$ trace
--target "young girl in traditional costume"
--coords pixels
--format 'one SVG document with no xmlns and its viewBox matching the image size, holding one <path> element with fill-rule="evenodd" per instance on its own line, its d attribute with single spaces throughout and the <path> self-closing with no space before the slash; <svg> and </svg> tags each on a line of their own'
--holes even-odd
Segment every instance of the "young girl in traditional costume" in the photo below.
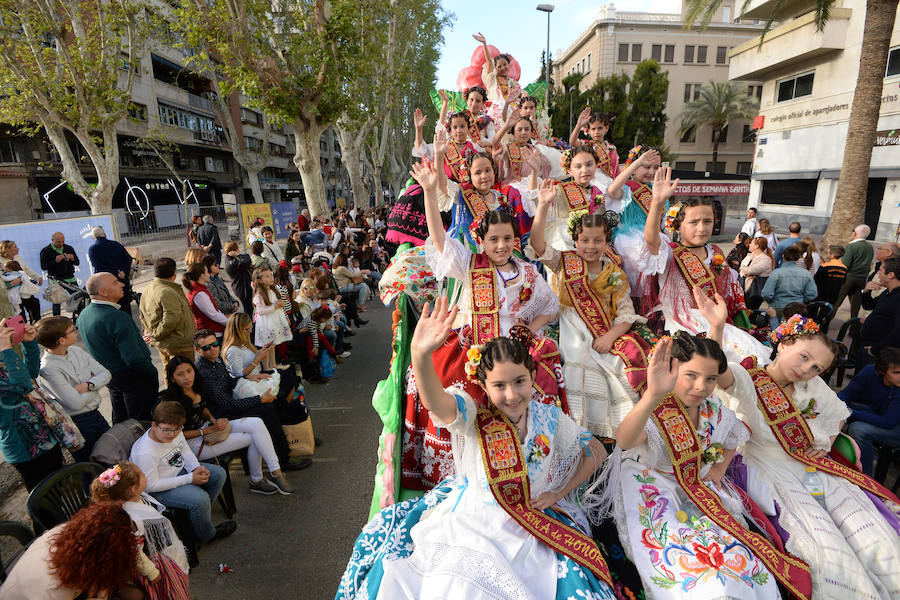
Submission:
<svg viewBox="0 0 900 600">
<path fill-rule="evenodd" d="M 709 242 L 713 230 L 714 209 L 711 201 L 706 198 L 688 198 L 669 209 L 667 228 L 680 233 L 682 243 L 675 243 L 660 231 L 659 224 L 667 200 L 675 191 L 679 180 L 671 182 L 671 168 L 661 168 L 656 171 L 652 191 L 652 202 L 647 218 L 638 264 L 640 273 L 641 311 L 646 318 L 659 312 L 664 319 L 664 328 L 670 332 L 685 330 L 694 334 L 709 331 L 709 324 L 697 308 L 690 290 L 696 285 L 710 297 L 719 292 L 726 300 L 729 310 L 722 348 L 730 360 L 739 361 L 750 355 L 762 361 L 766 362 L 771 350 L 735 324 L 748 325 L 742 290 L 733 271 L 727 266 L 722 250 Z"/>
<path fill-rule="evenodd" d="M 586 107 L 579 115 L 575 128 L 571 133 L 569 142 L 572 147 L 578 147 L 584 145 L 592 146 L 597 156 L 598 175 L 603 175 L 594 183 L 602 188 L 619 174 L 619 157 L 615 146 L 604 138 L 608 132 L 616 116 L 609 113 L 592 112 L 590 107 Z M 582 140 L 578 134 L 586 127 L 589 136 L 589 140 Z"/>
<path fill-rule="evenodd" d="M 454 278 L 461 288 L 460 309 L 453 333 L 435 355 L 445 385 L 464 385 L 467 380 L 465 368 L 466 354 L 474 346 L 479 346 L 500 335 L 509 335 L 516 325 L 524 326 L 535 334 L 555 316 L 559 308 L 556 296 L 533 264 L 514 257 L 515 241 L 518 235 L 515 217 L 508 208 L 486 212 L 480 219 L 475 234 L 483 250 L 476 255 L 465 245 L 444 231 L 436 201 L 438 181 L 444 176 L 430 164 L 414 165 L 412 173 L 424 190 L 429 237 L 423 248 L 437 280 Z M 438 430 L 421 404 L 415 381 L 408 383 L 402 462 L 402 486 L 409 489 L 429 489 L 454 472 L 449 436 L 446 429 Z M 530 350 L 538 363 L 536 380 L 543 401 L 563 405 L 565 397 L 557 371 L 561 374 L 558 349 L 551 339 L 541 337 L 533 340 Z"/>
<path fill-rule="evenodd" d="M 487 113 L 495 123 L 503 122 L 502 112 L 506 103 L 516 102 L 522 93 L 522 89 L 518 82 L 508 75 L 512 58 L 507 54 L 499 54 L 495 57 L 491 56 L 486 39 L 481 33 L 472 35 L 474 39 L 483 45 L 485 60 L 482 66 L 482 80 L 486 87 L 487 98 L 491 103 Z"/>
<path fill-rule="evenodd" d="M 544 181 L 539 196 L 539 202 L 527 254 L 543 263 L 554 272 L 561 308 L 559 346 L 563 359 L 567 398 L 572 418 L 595 434 L 610 438 L 638 398 L 637 390 L 642 390 L 650 345 L 632 330 L 632 324 L 646 322 L 634 313 L 627 276 L 607 252 L 610 236 L 618 217 L 612 212 L 589 214 L 585 211 L 575 211 L 569 218 L 569 231 L 576 250 L 561 252 L 545 243 L 544 224 L 557 194 L 552 181 Z"/>
<path fill-rule="evenodd" d="M 538 174 L 539 179 L 544 179 L 549 176 L 551 169 L 549 161 L 531 144 L 531 140 L 535 133 L 535 126 L 531 119 L 527 117 L 520 116 L 518 110 L 514 110 L 494 138 L 492 142 L 493 148 L 501 148 L 501 158 L 498 162 L 498 173 L 501 186 L 513 185 L 524 197 L 530 191 L 528 183 L 532 169 L 529 160 L 532 154 L 536 155 L 536 159 L 530 162 L 537 162 L 541 165 Z M 510 130 L 513 134 L 513 139 L 507 143 L 503 142 L 504 135 Z"/>
<path fill-rule="evenodd" d="M 605 212 L 605 207 L 601 190 L 591 183 L 597 168 L 597 156 L 592 146 L 584 145 L 577 148 L 568 150 L 562 154 L 562 168 L 570 178 L 556 183 L 556 195 L 555 200 L 548 213 L 545 229 L 545 243 L 560 251 L 575 249 L 568 233 L 568 219 L 571 212 L 585 210 Z M 533 154 L 530 158 L 532 170 L 529 181 L 529 190 L 538 191 L 538 160 Z M 532 207 L 525 207 L 533 213 Z"/>
<path fill-rule="evenodd" d="M 442 368 L 436 357 L 452 334 L 457 308 L 447 312 L 447 300 L 440 298 L 432 314 L 426 304 L 411 341 L 412 366 L 423 404 L 435 422 L 451 432 L 456 474 L 420 499 L 408 500 L 380 511 L 368 524 L 359 537 L 335 599 L 386 598 L 393 600 L 426 598 L 465 599 L 525 598 L 566 600 L 570 598 L 613 599 L 611 576 L 595 543 L 585 534 L 587 523 L 579 505 L 577 488 L 597 471 L 606 455 L 602 445 L 555 406 L 533 400 L 535 364 L 520 342 L 502 336 L 489 341 L 471 361 L 470 371 L 478 384 L 471 393 L 457 386 L 446 386 L 435 367 Z"/>
<path fill-rule="evenodd" d="M 614 516 L 625 551 L 636 565 L 646 590 L 652 598 L 779 598 L 775 576 L 797 596 L 809 598 L 809 572 L 801 561 L 788 555 L 765 538 L 748 530 L 740 493 L 724 475 L 737 449 L 751 433 L 714 393 L 718 375 L 726 369 L 726 358 L 716 342 L 679 331 L 674 338 L 663 338 L 655 348 L 647 369 L 646 391 L 616 431 L 617 450 L 608 458 L 608 478 L 600 477 L 600 485 L 606 485 L 599 512 L 603 516 Z M 589 495 L 585 503 L 592 504 L 593 497 Z"/>
<path fill-rule="evenodd" d="M 467 178 L 466 156 L 473 153 L 482 152 L 483 148 L 474 144 L 468 139 L 470 124 L 469 113 L 464 111 L 451 114 L 445 124 L 437 125 L 446 129 L 449 134 L 442 165 L 447 176 L 450 180 L 458 184 L 466 182 Z M 414 113 L 415 139 L 412 156 L 433 161 L 434 153 L 434 148 L 432 144 L 424 143 L 422 135 L 425 122 L 425 117 L 421 110 L 417 108 Z"/>
<path fill-rule="evenodd" d="M 761 369 L 750 361 L 732 364 L 717 378 L 723 400 L 753 432 L 741 451 L 747 470 L 748 493 L 785 533 L 787 550 L 810 564 L 814 598 L 855 598 L 875 600 L 900 597 L 900 525 L 897 518 L 900 508 L 898 498 L 871 478 L 826 456 L 850 411 L 819 375 L 830 367 L 836 355 L 836 345 L 819 329 L 814 320 L 795 315 L 779 326 L 771 335 L 776 345 L 775 361 Z M 697 302 L 711 326 L 710 338 L 720 340 L 727 315 L 727 305 L 720 295 L 711 300 L 697 291 Z"/>
<path fill-rule="evenodd" d="M 452 206 L 452 221 L 447 233 L 452 237 L 467 245 L 473 253 L 480 252 L 480 247 L 473 234 L 483 215 L 502 206 L 508 206 L 516 217 L 519 234 L 526 237 L 531 227 L 531 218 L 525 211 L 519 191 L 510 185 L 497 189 L 497 168 L 492 157 L 486 153 L 476 153 L 466 156 L 466 165 L 468 181 L 459 187 L 454 197 L 449 195 L 451 190 L 445 173 L 439 171 L 437 182 L 437 201 L 441 208 Z M 435 163 L 441 164 L 448 145 L 446 133 L 439 130 L 435 135 L 434 146 L 436 154 Z M 521 255 L 520 240 L 514 250 Z"/>
</svg>

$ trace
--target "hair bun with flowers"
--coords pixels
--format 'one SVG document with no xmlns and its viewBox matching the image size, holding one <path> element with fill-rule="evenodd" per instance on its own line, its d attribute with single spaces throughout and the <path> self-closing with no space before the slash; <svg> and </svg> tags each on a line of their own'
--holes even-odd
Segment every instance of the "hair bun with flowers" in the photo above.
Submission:
<svg viewBox="0 0 900 600">
<path fill-rule="evenodd" d="M 776 344 L 776 345 L 788 338 L 797 336 L 803 334 L 811 334 L 820 333 L 820 329 L 817 323 L 813 319 L 804 317 L 798 314 L 796 314 L 780 324 L 776 329 L 769 334 L 770 340 Z"/>
<path fill-rule="evenodd" d="M 672 204 L 666 213 L 664 219 L 664 226 L 666 230 L 674 231 L 674 223 L 678 215 L 683 207 L 683 203 L 678 203 Z"/>
<path fill-rule="evenodd" d="M 567 223 L 567 231 L 572 238 L 574 239 L 578 227 L 583 217 L 589 214 L 589 210 L 583 209 L 570 212 Z"/>
<path fill-rule="evenodd" d="M 483 345 L 473 345 L 468 350 L 466 354 L 467 360 L 464 367 L 467 377 L 470 381 L 474 381 L 477 379 L 476 374 L 482 358 Z"/>
<path fill-rule="evenodd" d="M 98 479 L 101 485 L 106 488 L 110 488 L 116 485 L 120 481 L 121 475 L 121 466 L 116 465 L 106 470 L 99 475 Z"/>
<path fill-rule="evenodd" d="M 633 147 L 629 152 L 623 168 L 627 168 L 640 154 L 642 149 L 642 145 L 638 145 Z"/>
<path fill-rule="evenodd" d="M 573 148 L 569 147 L 561 152 L 560 164 L 563 171 L 567 174 L 569 173 L 572 158 Z"/>
</svg>

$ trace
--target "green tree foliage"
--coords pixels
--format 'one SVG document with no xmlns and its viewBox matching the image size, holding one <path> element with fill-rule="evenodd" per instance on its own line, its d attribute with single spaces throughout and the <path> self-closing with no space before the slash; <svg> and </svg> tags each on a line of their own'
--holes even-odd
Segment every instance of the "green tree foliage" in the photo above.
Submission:
<svg viewBox="0 0 900 600">
<path fill-rule="evenodd" d="M 116 126 L 127 115 L 133 79 L 145 49 L 145 42 L 151 31 L 152 14 L 141 2 L 82 0 L 0 0 L 0 121 L 19 127 L 27 133 L 36 134 L 43 128 L 62 160 L 62 176 L 85 201 L 94 214 L 110 212 L 114 192 L 119 182 L 119 153 Z M 89 184 L 79 165 L 89 162 L 97 182 Z"/>
<path fill-rule="evenodd" d="M 712 80 L 700 88 L 698 99 L 688 103 L 680 116 L 680 133 L 683 135 L 692 128 L 696 130 L 707 125 L 712 128 L 713 150 L 712 160 L 716 163 L 721 132 L 732 120 L 749 119 L 758 113 L 759 101 L 755 96 L 748 95 L 746 85 L 733 82 L 716 82 Z"/>
<path fill-rule="evenodd" d="M 578 90 L 583 74 L 573 74 L 563 79 L 564 90 L 555 90 L 551 97 L 551 124 L 554 135 L 567 140 L 571 131 L 570 116 L 572 125 L 583 108 L 589 105 L 593 111 L 613 113 L 616 118 L 606 138 L 620 147 L 620 154 L 636 144 L 663 147 L 666 120 L 665 107 L 668 89 L 668 75 L 655 60 L 645 60 L 637 66 L 633 77 L 623 73 L 615 73 L 607 77 L 597 79 L 592 86 L 583 92 Z"/>
</svg>

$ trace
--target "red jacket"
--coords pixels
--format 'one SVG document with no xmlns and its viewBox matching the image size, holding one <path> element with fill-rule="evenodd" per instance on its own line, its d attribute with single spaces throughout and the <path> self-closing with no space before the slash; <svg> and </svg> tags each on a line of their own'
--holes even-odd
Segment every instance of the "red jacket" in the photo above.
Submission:
<svg viewBox="0 0 900 600">
<path fill-rule="evenodd" d="M 224 332 L 224 326 L 210 318 L 199 309 L 195 302 L 195 297 L 199 294 L 206 294 L 210 304 L 215 307 L 215 304 L 205 285 L 202 285 L 192 281 L 191 284 L 192 289 L 187 296 L 195 322 L 195 326 L 198 331 L 202 329 L 207 329 L 215 333 L 220 333 Z"/>
</svg>

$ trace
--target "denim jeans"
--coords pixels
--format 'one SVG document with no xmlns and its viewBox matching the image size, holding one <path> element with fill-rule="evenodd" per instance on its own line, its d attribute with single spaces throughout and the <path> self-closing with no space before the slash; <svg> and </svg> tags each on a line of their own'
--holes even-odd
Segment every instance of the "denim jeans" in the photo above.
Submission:
<svg viewBox="0 0 900 600">
<path fill-rule="evenodd" d="M 79 429 L 85 440 L 84 446 L 80 450 L 71 453 L 77 462 L 89 462 L 93 448 L 96 442 L 104 433 L 110 429 L 110 425 L 100 413 L 97 409 L 72 416 L 73 421 Z"/>
<path fill-rule="evenodd" d="M 877 442 L 895 449 L 900 448 L 900 425 L 892 428 L 882 428 L 865 422 L 853 421 L 848 425 L 848 433 L 859 445 L 861 452 L 860 460 L 864 473 L 871 476 L 873 474 L 874 452 L 873 444 Z"/>
<path fill-rule="evenodd" d="M 337 330 L 331 329 L 322 331 L 329 343 L 333 346 L 336 353 L 341 354 L 344 350 L 343 345 L 344 331 L 345 327 L 338 323 Z"/>
<path fill-rule="evenodd" d="M 339 293 L 348 295 L 355 291 L 357 295 L 356 300 L 357 306 L 363 306 L 367 298 L 368 288 L 366 284 L 362 283 L 355 283 L 339 288 Z"/>
<path fill-rule="evenodd" d="M 212 464 L 204 464 L 210 474 L 208 481 L 202 485 L 189 484 L 180 486 L 170 490 L 152 492 L 152 496 L 167 507 L 188 510 L 193 529 L 199 541 L 205 543 L 210 541 L 216 533 L 211 514 L 211 506 L 224 486 L 226 479 L 226 473 L 223 467 Z"/>
</svg>

